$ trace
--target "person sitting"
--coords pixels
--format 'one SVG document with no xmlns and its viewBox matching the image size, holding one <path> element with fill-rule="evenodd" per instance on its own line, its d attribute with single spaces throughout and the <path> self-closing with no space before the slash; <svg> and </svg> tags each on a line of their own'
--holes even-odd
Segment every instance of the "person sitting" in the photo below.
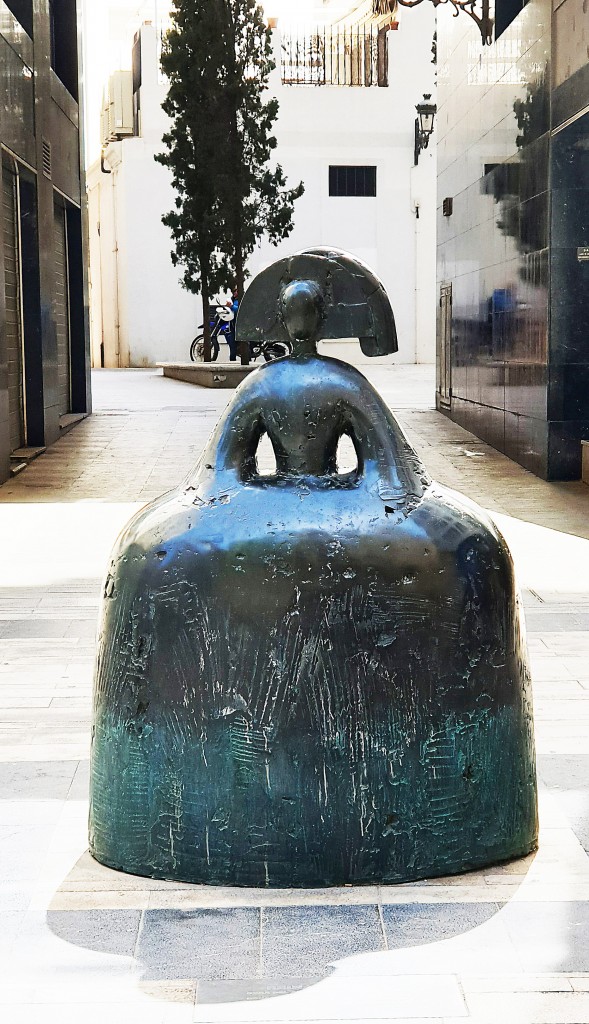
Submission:
<svg viewBox="0 0 589 1024">
<path fill-rule="evenodd" d="M 233 319 L 229 325 L 226 334 L 226 338 L 230 353 L 230 361 L 237 361 L 236 323 L 239 306 L 238 294 L 237 287 L 233 291 L 232 299 L 225 304 L 230 307 L 234 315 Z"/>
</svg>

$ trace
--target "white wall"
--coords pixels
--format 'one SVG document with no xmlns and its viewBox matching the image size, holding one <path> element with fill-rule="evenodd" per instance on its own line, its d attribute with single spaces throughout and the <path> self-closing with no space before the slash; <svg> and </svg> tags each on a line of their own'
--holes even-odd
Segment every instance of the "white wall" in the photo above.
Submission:
<svg viewBox="0 0 589 1024">
<path fill-rule="evenodd" d="M 421 155 L 417 168 L 413 168 L 415 106 L 425 93 L 435 93 L 431 48 L 435 24 L 435 11 L 429 5 L 404 13 L 399 31 L 389 33 L 389 88 L 290 87 L 282 85 L 277 70 L 272 85 L 281 105 L 277 125 L 278 157 L 292 185 L 303 179 L 307 192 L 296 204 L 295 228 L 290 237 L 276 248 L 263 240 L 249 264 L 254 274 L 281 256 L 314 245 L 329 245 L 350 251 L 366 261 L 382 279 L 392 301 L 399 337 L 399 354 L 386 362 L 433 362 L 435 357 L 436 247 L 436 161 L 434 144 Z M 330 197 L 327 190 L 330 164 L 364 164 L 377 166 L 377 198 Z M 363 360 L 357 343 L 344 354 L 355 361 Z M 415 211 L 415 199 L 419 204 L 419 219 Z M 280 56 L 278 39 L 276 50 L 277 64 Z"/>
<path fill-rule="evenodd" d="M 179 272 L 171 262 L 172 237 L 160 218 L 174 206 L 174 194 L 168 170 L 155 162 L 154 156 L 163 149 L 161 138 L 168 125 L 160 105 L 166 92 L 158 82 L 155 30 L 143 27 L 143 67 L 141 136 L 110 144 L 106 151 L 103 172 L 99 160 L 88 171 L 91 279 L 92 352 L 94 365 L 100 365 L 102 341 L 104 366 L 149 366 L 161 361 L 188 361 L 190 344 L 202 322 L 202 304 L 199 298 L 181 287 Z"/>
<path fill-rule="evenodd" d="M 119 274 L 119 251 L 118 242 L 121 230 L 118 217 L 120 197 L 117 172 L 104 173 L 99 160 L 87 171 L 90 268 L 90 313 L 92 366 L 116 367 L 129 366 L 129 354 L 125 344 L 126 340 L 120 326 L 120 294 L 124 295 L 125 273 Z M 110 157 L 120 156 L 117 149 Z"/>
<path fill-rule="evenodd" d="M 137 137 L 124 143 L 124 158 L 118 172 L 120 179 L 118 200 L 119 216 L 119 267 L 124 267 L 125 286 L 120 295 L 121 334 L 132 366 L 148 366 L 160 361 L 188 361 L 191 340 L 199 333 L 202 305 L 199 298 L 183 289 L 179 283 L 179 272 L 171 262 L 172 238 L 161 220 L 162 214 L 173 207 L 173 195 L 166 169 L 154 161 L 154 153 L 162 148 Z"/>
<path fill-rule="evenodd" d="M 390 33 L 390 88 L 286 87 L 281 84 L 279 71 L 274 73 L 272 87 L 280 101 L 277 156 L 293 186 L 303 179 L 307 193 L 296 203 L 294 232 L 276 248 L 263 241 L 249 262 L 252 275 L 283 255 L 317 244 L 343 248 L 361 257 L 380 275 L 390 295 L 397 320 L 400 352 L 386 361 L 433 362 L 435 355 L 435 214 L 436 178 L 435 145 L 421 155 L 418 167 L 413 169 L 415 105 L 425 92 L 434 92 L 434 72 L 430 53 L 436 14 L 429 4 L 404 13 L 400 29 Z M 114 173 L 104 176 L 94 167 L 90 175 L 93 297 L 92 306 L 95 334 L 104 341 L 106 365 L 149 365 L 159 361 L 185 361 L 201 320 L 201 301 L 184 290 L 170 258 L 171 238 L 160 217 L 173 206 L 174 196 L 167 170 L 154 162 L 167 123 L 160 106 L 166 89 L 158 80 L 154 30 L 144 26 L 141 136 L 109 146 L 106 164 Z M 327 195 L 330 164 L 377 165 L 377 198 L 334 198 Z M 102 226 L 99 239 L 95 225 L 97 204 L 91 189 L 99 189 L 104 221 L 116 225 L 116 239 Z M 330 345 L 330 351 L 358 362 L 363 360 L 357 343 L 343 347 Z M 101 300 L 94 293 L 102 277 Z M 112 211 L 112 192 L 116 190 L 116 212 Z M 118 265 L 118 290 L 112 286 Z M 105 266 L 96 268 L 98 251 Z M 419 219 L 415 213 L 415 201 L 419 203 Z M 102 310 L 103 324 L 95 322 Z"/>
<path fill-rule="evenodd" d="M 107 77 L 116 70 L 130 69 L 133 34 L 141 23 L 148 20 L 160 30 L 168 25 L 171 0 L 81 0 L 83 25 L 84 75 L 84 103 L 86 131 L 86 167 L 90 166 L 99 158 L 101 145 L 100 132 L 100 115 L 103 93 Z"/>
</svg>

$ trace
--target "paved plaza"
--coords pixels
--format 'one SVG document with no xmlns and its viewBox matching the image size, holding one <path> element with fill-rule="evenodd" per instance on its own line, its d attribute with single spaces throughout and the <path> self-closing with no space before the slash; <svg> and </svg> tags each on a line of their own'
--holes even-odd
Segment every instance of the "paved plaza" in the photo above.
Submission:
<svg viewBox="0 0 589 1024">
<path fill-rule="evenodd" d="M 533 670 L 541 811 L 541 842 L 537 855 L 481 872 L 407 885 L 316 890 L 260 891 L 153 882 L 104 869 L 88 857 L 86 836 L 91 690 L 97 611 L 103 573 L 116 533 L 139 506 L 178 483 L 194 463 L 230 395 L 164 379 L 153 371 L 95 371 L 94 413 L 0 490 L 0 527 L 5 538 L 0 573 L 0 1021 L 14 1024 L 163 1024 L 244 1022 L 383 1021 L 450 1024 L 589 1024 L 589 488 L 580 483 L 547 485 L 434 411 L 432 367 L 367 366 L 365 370 L 394 410 L 432 476 L 488 508 L 511 545 L 523 594 Z"/>
</svg>

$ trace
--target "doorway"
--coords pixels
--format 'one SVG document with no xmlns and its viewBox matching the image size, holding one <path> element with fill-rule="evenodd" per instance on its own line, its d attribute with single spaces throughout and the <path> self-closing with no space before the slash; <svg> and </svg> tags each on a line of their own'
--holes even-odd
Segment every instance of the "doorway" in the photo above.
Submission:
<svg viewBox="0 0 589 1024">
<path fill-rule="evenodd" d="M 19 182 L 16 174 L 6 166 L 2 166 L 2 200 L 5 308 L 5 336 L 8 382 L 8 408 L 10 453 L 26 445 L 26 426 L 24 388 L 24 363 L 22 297 L 22 259 L 20 237 Z"/>
<path fill-rule="evenodd" d="M 452 371 L 452 284 L 442 285 L 440 291 L 439 370 L 439 392 L 441 405 L 449 407 L 451 403 L 452 391 L 451 377 Z"/>
<path fill-rule="evenodd" d="M 68 245 L 65 207 L 57 203 L 54 207 L 54 281 L 53 312 L 57 338 L 58 408 L 60 417 L 68 415 L 71 411 L 71 343 L 68 256 Z"/>
</svg>

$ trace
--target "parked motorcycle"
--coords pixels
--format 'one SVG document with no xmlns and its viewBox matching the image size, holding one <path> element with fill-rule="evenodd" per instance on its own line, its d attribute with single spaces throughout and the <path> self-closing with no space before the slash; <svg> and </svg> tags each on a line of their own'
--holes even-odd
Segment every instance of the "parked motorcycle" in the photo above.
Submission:
<svg viewBox="0 0 589 1024">
<path fill-rule="evenodd" d="M 219 354 L 220 340 L 231 332 L 235 314 L 228 306 L 210 306 L 211 348 L 212 361 L 216 361 Z M 250 361 L 255 361 L 261 356 L 267 362 L 290 355 L 291 351 L 290 345 L 285 342 L 250 343 Z M 204 361 L 204 334 L 199 334 L 192 342 L 190 350 L 191 362 Z M 204 325 L 200 325 L 201 331 Z"/>
<path fill-rule="evenodd" d="M 211 349 L 212 361 L 216 361 L 220 348 L 219 338 L 228 334 L 235 316 L 229 306 L 216 305 L 210 307 Z M 192 362 L 204 361 L 204 334 L 199 334 L 193 341 L 190 348 L 190 357 Z M 199 327 L 200 331 L 204 328 L 204 324 Z"/>
</svg>

